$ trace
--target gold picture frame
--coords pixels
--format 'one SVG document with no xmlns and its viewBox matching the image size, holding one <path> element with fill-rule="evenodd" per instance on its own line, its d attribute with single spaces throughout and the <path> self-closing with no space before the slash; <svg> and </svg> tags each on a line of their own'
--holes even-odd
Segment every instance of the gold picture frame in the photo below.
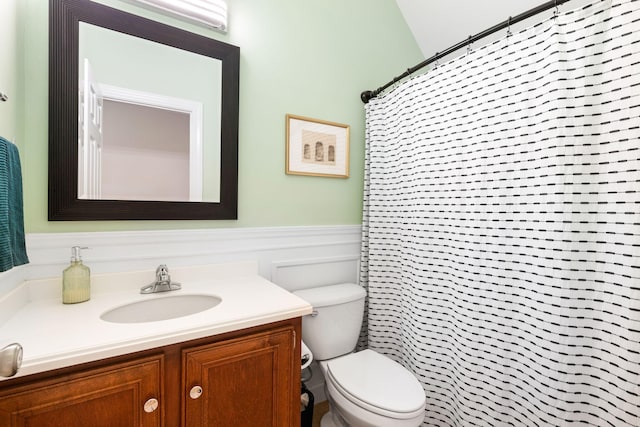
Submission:
<svg viewBox="0 0 640 427">
<path fill-rule="evenodd" d="M 349 139 L 350 129 L 349 125 L 294 115 L 286 114 L 286 155 L 285 168 L 286 174 L 341 178 L 349 178 Z"/>
</svg>

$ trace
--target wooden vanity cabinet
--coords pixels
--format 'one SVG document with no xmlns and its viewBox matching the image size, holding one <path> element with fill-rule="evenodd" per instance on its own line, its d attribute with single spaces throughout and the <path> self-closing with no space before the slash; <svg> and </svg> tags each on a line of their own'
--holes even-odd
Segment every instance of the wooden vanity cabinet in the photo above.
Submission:
<svg viewBox="0 0 640 427">
<path fill-rule="evenodd" d="M 291 406 L 292 402 L 291 389 L 295 390 L 299 401 L 299 378 L 294 378 L 291 357 L 294 347 L 295 334 L 292 329 L 283 329 L 271 332 L 266 332 L 215 344 L 186 349 L 182 352 L 183 368 L 183 378 L 184 426 L 195 427 L 220 426 L 293 426 Z M 296 407 L 298 423 L 300 418 L 299 403 Z M 297 372 L 300 373 L 300 363 L 297 359 Z"/>
<path fill-rule="evenodd" d="M 220 427 L 300 427 L 300 317 L 270 324 L 186 342 L 55 371 L 0 382 L 0 426 L 5 427 L 145 427 L 149 426 Z"/>
<path fill-rule="evenodd" d="M 66 375 L 60 378 L 30 382 L 23 385 L 0 391 L 0 427 L 52 427 L 75 426 L 110 427 L 131 426 L 152 427 L 161 426 L 161 411 L 144 412 L 144 403 L 159 399 L 162 391 L 162 374 L 163 356 L 139 359 L 134 362 L 117 364 L 107 367 Z"/>
</svg>

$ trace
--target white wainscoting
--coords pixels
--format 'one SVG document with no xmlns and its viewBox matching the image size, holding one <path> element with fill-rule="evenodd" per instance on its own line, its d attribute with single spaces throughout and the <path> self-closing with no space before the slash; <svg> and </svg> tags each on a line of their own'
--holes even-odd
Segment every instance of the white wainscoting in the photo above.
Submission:
<svg viewBox="0 0 640 427">
<path fill-rule="evenodd" d="M 291 291 L 330 284 L 347 283 L 358 283 L 359 262 L 360 258 L 359 251 L 356 255 L 334 256 L 323 258 L 300 259 L 272 262 L 271 281 Z"/>
<path fill-rule="evenodd" d="M 27 265 L 22 265 L 14 268 L 8 271 L 0 273 L 0 299 L 2 299 L 2 296 L 7 293 L 14 288 L 23 281 L 27 279 L 27 273 L 29 266 Z"/>
<path fill-rule="evenodd" d="M 357 280 L 358 264 L 360 249 L 361 229 L 359 225 L 336 226 L 280 227 L 142 231 L 120 232 L 92 232 L 27 234 L 26 241 L 30 264 L 0 274 L 0 296 L 25 280 L 59 276 L 69 263 L 72 246 L 86 246 L 91 248 L 83 251 L 83 260 L 93 273 L 146 270 L 152 270 L 161 263 L 171 267 L 242 261 L 258 261 L 260 275 L 289 290 L 293 290 L 311 286 Z"/>
</svg>

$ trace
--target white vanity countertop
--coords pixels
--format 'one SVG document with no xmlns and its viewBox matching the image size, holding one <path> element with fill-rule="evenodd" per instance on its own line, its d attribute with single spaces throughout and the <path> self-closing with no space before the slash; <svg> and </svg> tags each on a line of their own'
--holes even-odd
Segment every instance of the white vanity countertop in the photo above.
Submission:
<svg viewBox="0 0 640 427">
<path fill-rule="evenodd" d="M 0 299 L 0 347 L 13 342 L 19 343 L 23 348 L 23 361 L 17 377 L 101 359 L 237 330 L 310 314 L 313 309 L 308 303 L 258 275 L 255 262 L 178 268 L 170 269 L 171 279 L 182 284 L 182 290 L 142 295 L 139 289 L 155 279 L 155 270 L 139 272 L 96 275 L 91 277 L 91 300 L 77 304 L 62 304 L 61 278 L 27 281 Z M 222 302 L 213 308 L 194 314 L 174 319 L 141 323 L 110 323 L 100 319 L 101 314 L 115 307 L 152 298 L 163 298 L 181 294 L 209 294 L 221 298 Z"/>
</svg>

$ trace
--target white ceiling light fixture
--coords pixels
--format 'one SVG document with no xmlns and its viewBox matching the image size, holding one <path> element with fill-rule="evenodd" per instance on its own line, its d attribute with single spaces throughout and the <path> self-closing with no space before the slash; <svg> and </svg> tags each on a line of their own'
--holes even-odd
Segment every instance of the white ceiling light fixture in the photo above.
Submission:
<svg viewBox="0 0 640 427">
<path fill-rule="evenodd" d="M 226 32 L 227 28 L 227 5 L 225 1 L 221 0 L 136 0 L 136 1 L 171 14 L 179 16 L 214 28 L 221 31 Z"/>
</svg>

